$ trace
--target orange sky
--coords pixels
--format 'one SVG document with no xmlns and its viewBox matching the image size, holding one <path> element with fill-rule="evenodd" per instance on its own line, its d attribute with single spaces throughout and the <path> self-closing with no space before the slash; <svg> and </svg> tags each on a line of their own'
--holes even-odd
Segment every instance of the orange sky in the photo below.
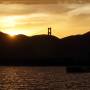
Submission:
<svg viewBox="0 0 90 90">
<path fill-rule="evenodd" d="M 90 29 L 90 5 L 89 0 L 54 0 L 22 0 L 17 1 L 15 0 L 0 0 L 0 30 L 9 34 L 25 34 L 30 36 L 40 34 L 47 34 L 47 29 L 48 27 L 52 27 L 52 34 L 58 37 L 62 38 L 70 35 L 81 34 L 89 31 Z"/>
</svg>

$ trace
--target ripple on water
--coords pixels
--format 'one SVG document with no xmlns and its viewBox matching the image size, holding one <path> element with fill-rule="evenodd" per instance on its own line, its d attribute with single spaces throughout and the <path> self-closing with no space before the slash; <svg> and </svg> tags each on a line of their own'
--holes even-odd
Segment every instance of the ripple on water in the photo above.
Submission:
<svg viewBox="0 0 90 90">
<path fill-rule="evenodd" d="M 74 74 L 72 74 L 66 73 L 65 68 L 66 67 L 0 67 L 0 90 L 90 90 L 90 73 Z"/>
</svg>

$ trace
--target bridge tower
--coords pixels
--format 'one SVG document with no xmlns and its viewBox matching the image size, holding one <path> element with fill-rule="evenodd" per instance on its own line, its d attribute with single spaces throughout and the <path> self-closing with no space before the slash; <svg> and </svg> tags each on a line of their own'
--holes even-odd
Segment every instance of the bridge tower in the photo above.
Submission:
<svg viewBox="0 0 90 90">
<path fill-rule="evenodd" d="M 52 33 L 51 28 L 52 30 L 51 26 L 49 29 L 48 27 L 48 34 L 50 37 Z"/>
</svg>

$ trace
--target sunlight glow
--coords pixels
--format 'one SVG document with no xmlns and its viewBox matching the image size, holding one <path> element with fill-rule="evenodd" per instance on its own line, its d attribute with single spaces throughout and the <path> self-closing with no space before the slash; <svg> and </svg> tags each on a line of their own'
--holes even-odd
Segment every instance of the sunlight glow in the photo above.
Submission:
<svg viewBox="0 0 90 90">
<path fill-rule="evenodd" d="M 14 36 L 18 34 L 17 32 L 11 31 L 13 32 L 9 32 L 7 33 L 11 36 Z"/>
<path fill-rule="evenodd" d="M 41 34 L 47 34 L 47 28 L 50 27 L 52 28 L 52 35 L 56 36 L 60 38 L 66 37 L 71 35 L 82 34 L 86 32 L 90 31 L 90 3 L 88 3 L 89 0 L 58 0 L 59 2 L 55 4 L 41 4 L 43 3 L 37 4 L 22 4 L 18 3 L 12 4 L 14 3 L 7 4 L 1 3 L 0 6 L 0 31 L 8 34 L 12 36 L 19 34 L 22 34 L 30 36 Z M 86 1 L 84 5 L 84 2 L 82 3 L 77 3 L 77 2 L 78 1 Z M 35 1 L 33 0 L 25 0 L 28 1 Z M 4 0 L 4 1 L 8 1 L 8 0 Z M 73 1 L 77 1 L 75 2 L 71 2 Z M 12 0 L 10 0 L 10 1 L 14 1 Z M 43 0 L 38 0 L 41 1 Z M 47 0 L 49 1 L 51 0 Z M 63 1 L 63 4 L 62 2 Z"/>
<path fill-rule="evenodd" d="M 13 17 L 8 17 L 10 16 L 3 18 L 3 24 L 6 28 L 10 27 L 14 27 L 16 24 L 15 18 Z"/>
</svg>

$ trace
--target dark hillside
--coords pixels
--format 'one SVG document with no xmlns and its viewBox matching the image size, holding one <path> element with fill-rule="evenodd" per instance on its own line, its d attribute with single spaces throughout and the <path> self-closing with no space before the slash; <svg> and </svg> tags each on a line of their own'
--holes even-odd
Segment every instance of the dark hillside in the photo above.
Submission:
<svg viewBox="0 0 90 90">
<path fill-rule="evenodd" d="M 30 37 L 23 35 L 17 35 L 13 38 L 11 40 L 10 36 L 4 33 L 0 32 L 0 64 L 2 65 L 6 64 L 5 65 L 23 65 L 67 65 L 80 64 L 84 63 L 86 66 L 86 64 L 90 65 L 89 61 L 90 57 L 90 32 L 86 33 L 82 35 L 77 35 L 71 36 L 61 39 L 58 38 L 54 36 L 48 35 L 38 35 Z"/>
</svg>

